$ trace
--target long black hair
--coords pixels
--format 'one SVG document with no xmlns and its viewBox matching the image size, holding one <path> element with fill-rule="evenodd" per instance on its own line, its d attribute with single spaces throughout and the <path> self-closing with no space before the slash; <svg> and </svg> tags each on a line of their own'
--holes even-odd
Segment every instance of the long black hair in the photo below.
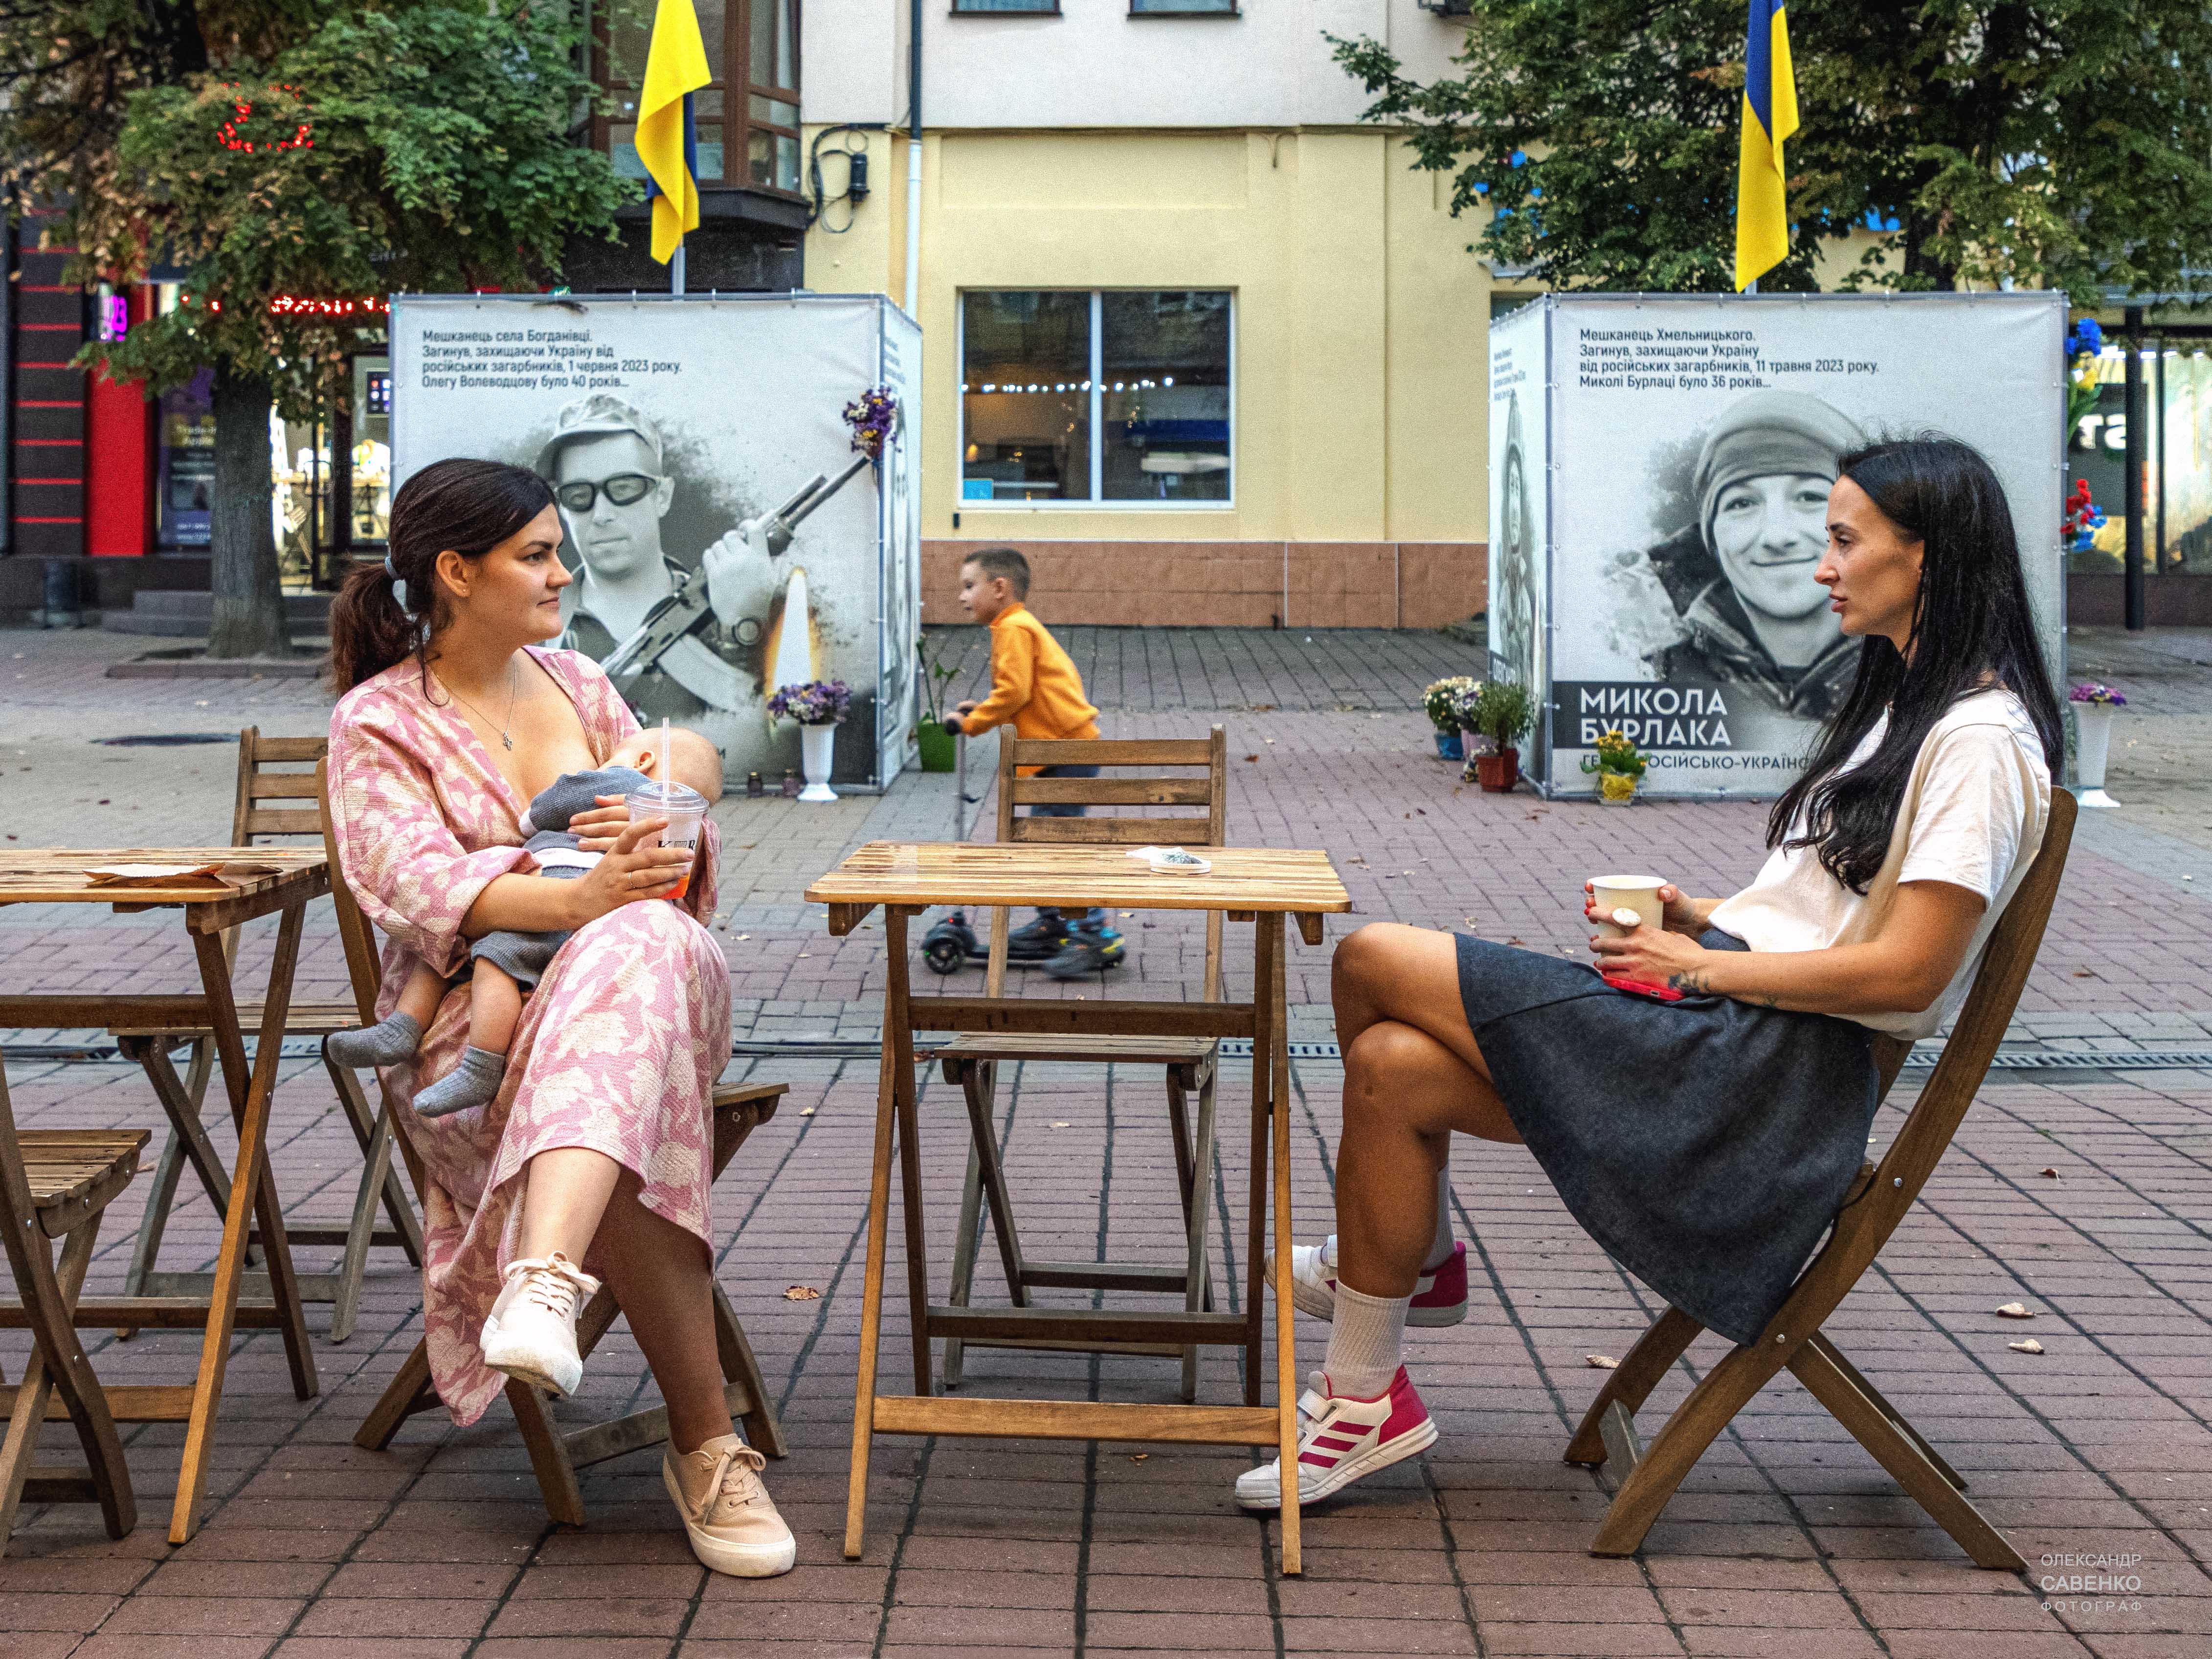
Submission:
<svg viewBox="0 0 2212 1659">
<path fill-rule="evenodd" d="M 331 679 L 339 695 L 422 650 L 429 634 L 444 623 L 445 605 L 434 569 L 441 552 L 451 550 L 472 561 L 516 534 L 555 501 L 550 485 L 528 470 L 503 463 L 450 458 L 422 468 L 402 484 L 391 506 L 387 558 L 383 563 L 356 566 L 331 605 Z"/>
<path fill-rule="evenodd" d="M 1826 726 L 1802 777 L 1772 807 L 1767 828 L 1767 846 L 1815 847 L 1821 865 L 1845 886 L 1863 893 L 1881 869 L 1918 750 L 1933 726 L 1958 699 L 1995 684 L 2010 690 L 2027 708 L 2054 775 L 2063 755 L 2060 711 L 2035 635 L 2012 517 L 2000 483 L 1984 456 L 1966 443 L 1933 434 L 1913 439 L 1879 442 L 1843 457 L 1839 468 L 1903 533 L 1921 542 L 1924 549 L 1908 660 L 1885 635 L 1865 638 L 1849 697 Z M 1844 770 L 1844 763 L 1886 712 L 1889 720 L 1874 752 L 1860 765 Z"/>
</svg>

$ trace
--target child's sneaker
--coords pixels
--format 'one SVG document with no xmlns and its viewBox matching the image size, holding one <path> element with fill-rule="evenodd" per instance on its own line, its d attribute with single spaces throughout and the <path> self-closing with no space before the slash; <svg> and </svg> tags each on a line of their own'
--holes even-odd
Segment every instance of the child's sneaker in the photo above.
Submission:
<svg viewBox="0 0 2212 1659">
<path fill-rule="evenodd" d="M 1009 933 L 1008 950 L 1010 959 L 1034 961 L 1048 959 L 1060 952 L 1068 942 L 1072 931 L 1063 919 L 1057 915 L 1041 915 Z"/>
<path fill-rule="evenodd" d="M 1109 927 L 1079 926 L 1072 930 L 1063 948 L 1044 965 L 1047 976 L 1058 980 L 1079 979 L 1118 964 L 1126 954 L 1126 942 L 1122 935 Z"/>
<path fill-rule="evenodd" d="M 479 1342 L 488 1365 L 562 1399 L 569 1396 L 580 1383 L 582 1367 L 574 1334 L 580 1302 L 597 1294 L 601 1284 L 557 1251 L 546 1260 L 527 1259 L 511 1261 L 505 1271 L 505 1285 L 484 1323 Z"/>
<path fill-rule="evenodd" d="M 1406 1322 L 1409 1326 L 1429 1328 L 1449 1326 L 1463 1322 L 1468 1310 L 1465 1242 L 1455 1242 L 1452 1256 L 1435 1269 L 1425 1269 L 1419 1277 Z M 1322 1247 L 1292 1246 L 1292 1303 L 1301 1311 L 1322 1320 L 1334 1320 L 1337 1284 L 1335 1257 L 1336 1237 L 1332 1234 Z M 1274 1260 L 1270 1251 L 1266 1267 L 1271 1285 Z"/>
<path fill-rule="evenodd" d="M 1299 1497 L 1302 1510 L 1370 1474 L 1421 1452 L 1436 1442 L 1438 1433 L 1402 1365 L 1385 1393 L 1370 1401 L 1332 1395 L 1325 1371 L 1310 1374 L 1308 1391 L 1300 1398 Z M 1236 1501 L 1248 1510 L 1279 1510 L 1282 1502 L 1279 1459 L 1240 1475 L 1236 1485 Z"/>
</svg>

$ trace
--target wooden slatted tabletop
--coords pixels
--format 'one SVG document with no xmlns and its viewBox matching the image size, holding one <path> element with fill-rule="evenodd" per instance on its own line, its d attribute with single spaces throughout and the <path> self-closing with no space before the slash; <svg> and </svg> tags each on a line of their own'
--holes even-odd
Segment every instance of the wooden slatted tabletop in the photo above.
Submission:
<svg viewBox="0 0 2212 1659">
<path fill-rule="evenodd" d="M 1344 913 L 1351 908 L 1350 898 L 1325 852 L 1249 848 L 1193 848 L 1212 866 L 1205 874 L 1155 873 L 1121 848 L 1034 844 L 878 842 L 866 843 L 806 889 L 806 900 L 836 906 L 899 906 L 1024 905 L 1305 914 Z"/>
<path fill-rule="evenodd" d="M 106 902 L 135 905 L 203 905 L 231 899 L 254 898 L 293 884 L 324 881 L 327 857 L 321 848 L 252 847 L 173 848 L 8 848 L 0 852 L 0 903 Z M 131 864 L 194 866 L 210 864 L 272 866 L 276 873 L 240 881 L 204 878 L 161 885 L 95 884 L 87 872 L 92 869 Z"/>
</svg>

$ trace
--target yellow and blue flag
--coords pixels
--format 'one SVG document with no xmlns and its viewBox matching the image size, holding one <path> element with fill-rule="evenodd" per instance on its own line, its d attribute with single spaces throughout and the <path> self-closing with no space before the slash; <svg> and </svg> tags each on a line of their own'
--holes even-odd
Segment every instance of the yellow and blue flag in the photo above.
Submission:
<svg viewBox="0 0 2212 1659">
<path fill-rule="evenodd" d="M 652 210 L 652 254 L 656 262 L 669 263 L 686 232 L 700 225 L 692 94 L 712 80 L 693 0 L 658 0 L 650 40 L 635 142 L 637 154 L 648 175 Z"/>
<path fill-rule="evenodd" d="M 1735 276 L 1739 293 L 1789 256 L 1789 240 L 1785 192 L 1784 141 L 1797 131 L 1799 122 L 1784 0 L 1749 0 L 1737 210 Z"/>
</svg>

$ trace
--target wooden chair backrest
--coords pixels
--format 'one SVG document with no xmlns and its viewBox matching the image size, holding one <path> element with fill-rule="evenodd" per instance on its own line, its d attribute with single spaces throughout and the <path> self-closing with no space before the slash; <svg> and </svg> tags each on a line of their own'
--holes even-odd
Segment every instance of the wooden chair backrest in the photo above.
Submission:
<svg viewBox="0 0 2212 1659">
<path fill-rule="evenodd" d="M 1808 1299 L 1813 1325 L 1822 1320 L 1872 1261 L 1929 1178 L 1972 1103 L 2002 1038 L 2039 949 L 2061 882 L 2078 811 L 2073 795 L 2054 786 L 2042 846 L 1988 940 L 1973 983 L 1930 1077 L 1866 1187 L 1844 1206 L 1828 1243 L 1807 1270 L 1783 1316 Z M 1875 1051 L 1885 1096 L 1911 1045 L 1899 1040 L 1879 1036 Z"/>
<path fill-rule="evenodd" d="M 1000 842 L 1123 846 L 1167 845 L 1201 847 L 1226 845 L 1225 732 L 1216 724 L 1204 739 L 1024 739 L 1007 728 L 1000 736 L 998 781 L 998 838 Z M 1054 817 L 1017 816 L 1016 807 L 1066 804 L 1096 806 L 1196 807 L 1204 810 L 1172 816 Z M 1010 921 L 1006 907 L 994 908 L 986 994 L 1002 995 Z M 1224 915 L 1208 912 L 1203 996 L 1212 1001 L 1219 999 Z M 1103 769 L 1097 777 L 1056 778 L 1018 775 L 1017 768 L 1035 765 L 1096 765 Z M 1206 768 L 1206 775 L 1162 775 L 1157 768 Z"/>
<path fill-rule="evenodd" d="M 312 777 L 328 866 L 328 878 L 344 957 L 359 1017 L 364 1026 L 374 1024 L 382 973 L 373 929 L 350 890 L 342 867 L 329 800 L 326 757 L 318 757 Z M 409 1136 L 409 1113 L 392 1109 L 387 1096 L 383 1102 L 420 1205 L 424 1190 L 423 1167 Z"/>
<path fill-rule="evenodd" d="M 264 738 L 254 726 L 240 732 L 232 846 L 247 846 L 265 836 L 319 836 L 323 830 L 323 814 L 315 763 L 323 760 L 327 749 L 327 737 Z"/>
</svg>

